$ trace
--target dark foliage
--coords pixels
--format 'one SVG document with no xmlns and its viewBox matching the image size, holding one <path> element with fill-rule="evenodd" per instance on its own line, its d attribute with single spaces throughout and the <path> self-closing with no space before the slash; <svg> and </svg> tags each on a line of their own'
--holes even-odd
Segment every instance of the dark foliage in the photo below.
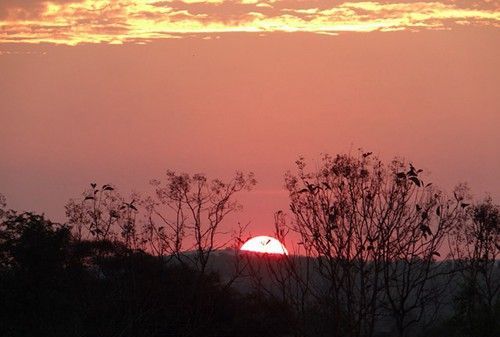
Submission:
<svg viewBox="0 0 500 337">
<path fill-rule="evenodd" d="M 458 186 L 451 197 L 423 180 L 422 170 L 396 159 L 387 166 L 369 152 L 358 155 L 325 156 L 320 169 L 308 171 L 304 159 L 297 162 L 298 174 L 286 174 L 286 186 L 290 194 L 291 221 L 283 211 L 276 212 L 276 237 L 284 243 L 288 232 L 295 232 L 300 239 L 292 255 L 242 254 L 230 248 L 221 225 L 226 215 L 239 209 L 235 194 L 256 184 L 253 175 L 238 174 L 228 182 L 197 175 L 178 174 L 169 171 L 165 182 L 154 181 L 155 195 L 142 197 L 136 193 L 125 199 L 109 183 L 99 187 L 94 182 L 81 199 L 72 199 L 66 206 L 68 224 L 53 223 L 42 215 L 7 210 L 5 198 L 0 194 L 0 336 L 13 337 L 36 336 L 128 337 L 167 336 L 195 337 L 200 336 L 268 336 L 323 337 L 431 336 L 497 337 L 500 330 L 500 208 L 489 198 L 476 204 L 465 186 Z M 236 247 L 243 242 L 245 227 L 240 225 L 233 237 Z"/>
<path fill-rule="evenodd" d="M 73 239 L 68 228 L 51 222 L 42 216 L 30 213 L 17 214 L 11 211 L 5 217 L 0 230 L 0 299 L 0 336 L 219 336 L 285 336 L 289 328 L 286 324 L 286 309 L 279 303 L 260 296 L 241 295 L 226 287 L 221 286 L 216 275 L 203 275 L 185 266 L 166 264 L 163 258 L 154 257 L 142 251 L 133 251 L 116 242 L 106 241 L 78 241 Z"/>
</svg>

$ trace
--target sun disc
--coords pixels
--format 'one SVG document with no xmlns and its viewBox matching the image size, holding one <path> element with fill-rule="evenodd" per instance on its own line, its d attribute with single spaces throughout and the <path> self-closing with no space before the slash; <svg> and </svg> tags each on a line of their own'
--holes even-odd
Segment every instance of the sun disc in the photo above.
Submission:
<svg viewBox="0 0 500 337">
<path fill-rule="evenodd" d="M 246 241 L 242 246 L 240 250 L 243 251 L 262 253 L 288 255 L 288 252 L 284 245 L 278 240 L 272 237 L 268 236 L 256 236 Z"/>
</svg>

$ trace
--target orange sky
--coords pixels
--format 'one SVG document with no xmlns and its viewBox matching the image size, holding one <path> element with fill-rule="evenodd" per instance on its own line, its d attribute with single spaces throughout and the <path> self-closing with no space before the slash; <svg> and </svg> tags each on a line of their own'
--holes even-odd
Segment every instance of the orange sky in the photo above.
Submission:
<svg viewBox="0 0 500 337">
<path fill-rule="evenodd" d="M 255 171 L 259 183 L 255 191 L 241 197 L 246 210 L 236 217 L 242 222 L 251 221 L 252 234 L 271 234 L 274 210 L 287 208 L 287 199 L 282 190 L 282 176 L 300 154 L 315 161 L 322 152 L 356 151 L 360 146 L 387 159 L 400 154 L 431 173 L 431 180 L 447 189 L 462 181 L 468 181 L 477 197 L 489 192 L 500 200 L 500 99 L 499 1 L 390 2 L 296 1 L 131 1 L 96 1 L 93 9 L 89 1 L 58 1 L 50 4 L 33 0 L 1 0 L 0 5 L 0 192 L 6 195 L 11 207 L 44 212 L 62 221 L 66 199 L 77 196 L 92 181 L 117 184 L 121 191 L 146 191 L 149 179 L 160 177 L 167 168 L 227 177 L 237 169 Z"/>
<path fill-rule="evenodd" d="M 262 34 L 273 32 L 308 32 L 322 34 L 337 34 L 343 32 L 362 32 L 430 29 L 434 30 L 476 26 L 500 27 L 499 1 L 389 1 L 287 0 L 81 0 L 3 0 L 0 6 L 0 42 L 13 42 L 30 43 L 45 42 L 74 45 L 80 43 L 103 43 L 121 44 L 125 42 L 145 43 L 158 38 L 180 38 L 193 34 L 221 34 L 229 32 L 250 32 Z"/>
</svg>

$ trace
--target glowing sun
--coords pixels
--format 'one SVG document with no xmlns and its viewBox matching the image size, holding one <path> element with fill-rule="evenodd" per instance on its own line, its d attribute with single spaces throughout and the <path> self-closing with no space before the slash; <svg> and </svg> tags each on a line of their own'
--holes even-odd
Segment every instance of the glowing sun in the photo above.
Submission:
<svg viewBox="0 0 500 337">
<path fill-rule="evenodd" d="M 284 245 L 278 240 L 272 237 L 266 236 L 257 236 L 250 239 L 243 244 L 240 250 L 243 251 L 263 253 L 274 254 L 288 255 L 288 252 Z"/>
</svg>

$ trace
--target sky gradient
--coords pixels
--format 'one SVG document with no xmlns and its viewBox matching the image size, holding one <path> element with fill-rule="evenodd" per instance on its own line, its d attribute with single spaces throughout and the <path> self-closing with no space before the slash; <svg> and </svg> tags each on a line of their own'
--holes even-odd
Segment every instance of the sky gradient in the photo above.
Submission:
<svg viewBox="0 0 500 337">
<path fill-rule="evenodd" d="M 271 235 L 274 210 L 287 209 L 287 198 L 282 188 L 284 173 L 301 154 L 313 162 L 323 153 L 354 152 L 360 147 L 387 159 L 402 155 L 430 173 L 429 180 L 449 191 L 457 183 L 467 181 L 478 198 L 489 192 L 498 201 L 500 197 L 500 131 L 500 106 L 499 93 L 500 65 L 499 3 L 495 1 L 388 2 L 298 1 L 108 1 L 52 2 L 8 0 L 0 2 L 0 155 L 0 192 L 6 195 L 10 207 L 43 212 L 59 221 L 64 220 L 64 204 L 70 197 L 78 197 L 90 182 L 113 183 L 126 195 L 130 190 L 147 191 L 150 178 L 161 178 L 167 168 L 190 172 L 205 172 L 211 176 L 230 177 L 235 170 L 254 171 L 259 182 L 255 191 L 240 196 L 246 210 L 231 221 L 251 222 L 252 234 Z"/>
</svg>

